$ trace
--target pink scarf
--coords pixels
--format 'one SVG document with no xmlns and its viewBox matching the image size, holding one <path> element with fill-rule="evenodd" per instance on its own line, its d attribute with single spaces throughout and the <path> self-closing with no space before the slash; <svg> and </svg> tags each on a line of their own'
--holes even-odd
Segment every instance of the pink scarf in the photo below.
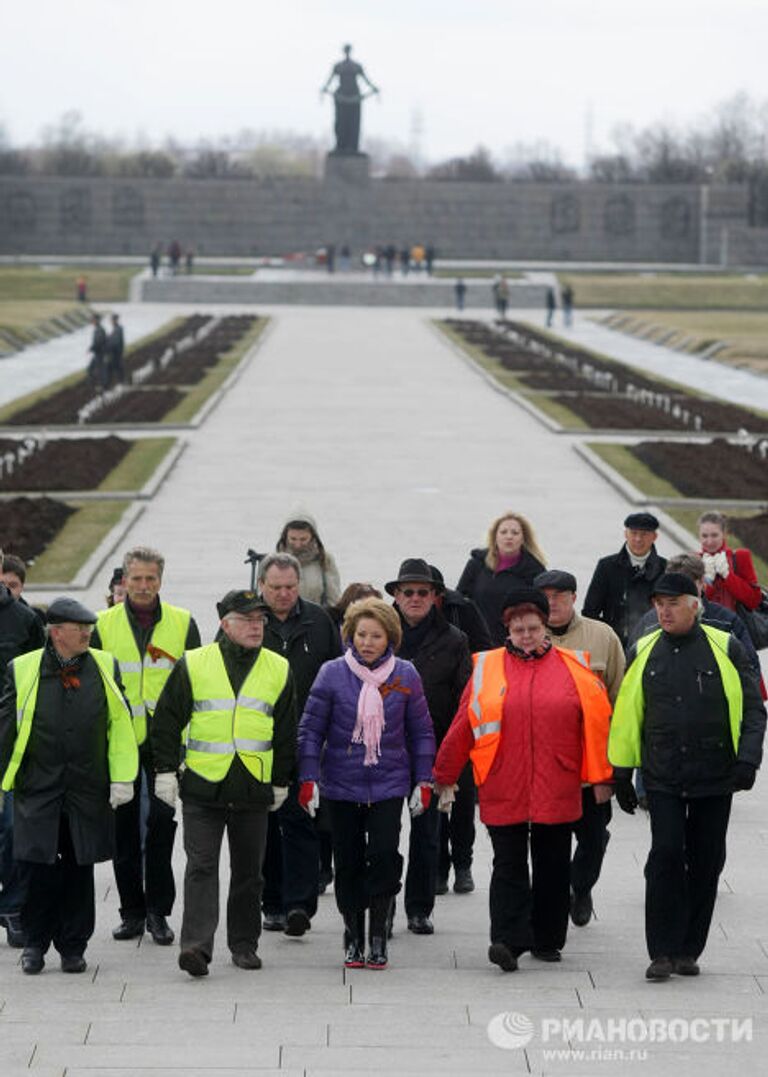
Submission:
<svg viewBox="0 0 768 1077">
<path fill-rule="evenodd" d="M 344 658 L 349 668 L 363 683 L 358 699 L 356 723 L 352 735 L 352 743 L 363 743 L 365 747 L 364 766 L 378 765 L 381 735 L 385 727 L 384 712 L 384 701 L 378 688 L 388 679 L 395 667 L 395 658 L 392 654 L 377 669 L 372 669 L 358 662 L 349 648 L 345 653 Z"/>
</svg>

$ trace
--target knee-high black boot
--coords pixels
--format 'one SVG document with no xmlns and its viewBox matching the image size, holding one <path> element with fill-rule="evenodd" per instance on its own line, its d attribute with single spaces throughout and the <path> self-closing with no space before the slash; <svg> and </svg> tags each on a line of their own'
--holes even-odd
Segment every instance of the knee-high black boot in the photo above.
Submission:
<svg viewBox="0 0 768 1077">
<path fill-rule="evenodd" d="M 346 968 L 363 968 L 365 964 L 364 950 L 365 942 L 365 910 L 355 910 L 344 914 L 344 943 L 345 953 L 344 964 Z"/>
<path fill-rule="evenodd" d="M 372 897 L 370 902 L 369 951 L 366 961 L 366 967 L 377 970 L 386 968 L 388 963 L 387 952 L 387 931 L 391 900 L 391 896 L 380 896 Z"/>
</svg>

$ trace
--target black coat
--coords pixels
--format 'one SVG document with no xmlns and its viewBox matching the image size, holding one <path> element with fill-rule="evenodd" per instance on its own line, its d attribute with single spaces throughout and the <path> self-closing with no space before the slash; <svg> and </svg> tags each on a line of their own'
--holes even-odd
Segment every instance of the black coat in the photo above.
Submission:
<svg viewBox="0 0 768 1077">
<path fill-rule="evenodd" d="M 36 614 L 23 602 L 16 600 L 4 584 L 0 584 L 0 685 L 2 682 L 8 662 L 19 655 L 41 648 L 45 642 L 45 634 L 42 623 Z"/>
<path fill-rule="evenodd" d="M 711 602 L 702 596 L 702 623 L 732 634 L 738 639 L 745 651 L 750 664 L 759 677 L 761 673 L 760 660 L 745 624 L 738 614 L 717 603 Z M 652 607 L 636 624 L 630 634 L 629 644 L 633 644 L 643 636 L 658 628 L 658 619 L 656 609 Z"/>
<path fill-rule="evenodd" d="M 273 802 L 272 786 L 288 786 L 295 770 L 297 717 L 293 676 L 289 673 L 286 684 L 275 704 L 273 715 L 273 762 L 271 783 L 261 783 L 249 772 L 237 755 L 222 782 L 210 782 L 188 769 L 184 771 L 181 782 L 182 800 L 238 808 L 268 808 Z M 191 719 L 193 698 L 186 660 L 183 655 L 172 670 L 161 693 L 150 727 L 150 735 L 154 764 L 157 773 L 177 771 L 180 761 L 181 734 Z M 262 648 L 244 649 L 222 635 L 218 642 L 233 692 L 238 693 Z"/>
<path fill-rule="evenodd" d="M 458 591 L 446 589 L 441 597 L 440 606 L 443 614 L 449 623 L 460 629 L 466 635 L 471 653 L 479 652 L 491 649 L 493 645 L 487 623 L 475 602 Z"/>
<path fill-rule="evenodd" d="M 493 646 L 502 646 L 507 638 L 507 632 L 501 619 L 504 600 L 516 587 L 531 586 L 536 575 L 545 570 L 545 566 L 528 551 L 524 549 L 520 561 L 514 566 L 495 573 L 485 563 L 487 549 L 473 549 L 457 585 L 457 590 L 474 601 L 484 618 L 490 632 Z"/>
<path fill-rule="evenodd" d="M 465 686 L 472 672 L 472 662 L 466 635 L 449 622 L 436 607 L 430 614 L 426 630 L 413 651 L 401 647 L 399 656 L 411 661 L 416 668 L 421 678 L 438 746 L 446 734 L 456 713 Z"/>
<path fill-rule="evenodd" d="M 660 556 L 653 545 L 643 568 L 639 569 L 633 567 L 625 545 L 619 553 L 601 558 L 596 567 L 586 595 L 582 611 L 583 616 L 603 621 L 613 628 L 626 650 L 634 626 L 650 608 L 653 586 L 666 569 L 666 559 Z"/>
<path fill-rule="evenodd" d="M 737 755 L 734 751 L 726 700 L 718 665 L 703 629 L 696 624 L 690 633 L 681 636 L 662 633 L 652 649 L 643 671 L 644 719 L 642 738 L 642 769 L 646 790 L 687 797 L 724 795 L 733 791 L 733 769 L 736 759 L 760 767 L 767 714 L 760 697 L 758 680 L 740 644 L 731 634 L 728 640 L 728 656 L 738 671 L 743 691 L 743 712 Z M 629 652 L 629 665 L 635 657 L 634 645 Z"/>
<path fill-rule="evenodd" d="M 79 687 L 65 687 L 60 676 L 58 661 L 48 646 L 41 659 L 41 676 L 29 741 L 15 780 L 14 793 L 14 859 L 52 865 L 56 860 L 61 814 L 67 815 L 77 862 L 83 866 L 111 859 L 114 851 L 114 817 L 109 803 L 110 783 L 108 760 L 108 706 L 104 686 L 95 659 L 86 652 L 71 669 L 79 681 Z M 4 773 L 9 763 L 16 737 L 16 693 L 12 677 L 8 676 L 0 704 L 0 772 Z M 118 666 L 115 662 L 114 680 L 120 685 Z"/>
<path fill-rule="evenodd" d="M 282 623 L 271 611 L 267 611 L 268 620 L 265 629 L 263 646 L 287 658 L 291 668 L 295 686 L 297 711 L 301 716 L 312 684 L 323 663 L 341 655 L 342 649 L 338 630 L 322 606 L 300 598 L 286 620 Z"/>
</svg>

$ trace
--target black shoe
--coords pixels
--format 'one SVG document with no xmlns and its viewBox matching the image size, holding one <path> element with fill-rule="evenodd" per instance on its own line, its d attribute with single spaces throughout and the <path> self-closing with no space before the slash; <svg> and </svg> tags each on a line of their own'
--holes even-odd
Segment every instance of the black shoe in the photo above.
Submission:
<svg viewBox="0 0 768 1077">
<path fill-rule="evenodd" d="M 87 963 L 82 955 L 75 954 L 73 955 L 61 955 L 61 971 L 65 973 L 82 973 L 86 971 L 87 967 Z"/>
<path fill-rule="evenodd" d="M 200 977 L 208 975 L 208 962 L 202 953 L 193 949 L 181 950 L 178 960 L 179 967 L 193 977 Z"/>
<path fill-rule="evenodd" d="M 120 941 L 129 940 L 141 937 L 144 933 L 145 929 L 145 922 L 144 918 L 124 918 L 117 928 L 113 929 L 112 934 L 114 939 Z"/>
<path fill-rule="evenodd" d="M 329 870 L 321 870 L 319 874 L 318 885 L 318 894 L 320 895 L 324 894 L 327 888 L 333 881 L 333 872 Z"/>
<path fill-rule="evenodd" d="M 42 950 L 36 947 L 25 947 L 21 957 L 21 967 L 23 972 L 31 975 L 40 973 L 44 966 L 44 958 Z"/>
<path fill-rule="evenodd" d="M 646 970 L 646 979 L 653 981 L 660 981 L 669 979 L 672 974 L 675 970 L 675 966 L 669 957 L 663 956 L 653 960 Z"/>
<path fill-rule="evenodd" d="M 532 949 L 531 952 L 532 956 L 538 960 L 549 963 L 561 962 L 561 954 L 559 950 L 552 948 L 554 949 Z"/>
<path fill-rule="evenodd" d="M 281 913 L 270 913 L 264 912 L 262 919 L 262 926 L 265 931 L 281 932 L 285 930 L 286 924 L 286 917 Z"/>
<path fill-rule="evenodd" d="M 9 913 L 0 915 L 0 926 L 5 927 L 7 935 L 7 942 L 10 947 L 20 949 L 24 947 L 24 933 L 21 927 L 20 917 L 20 913 Z"/>
<path fill-rule="evenodd" d="M 571 897 L 570 910 L 570 916 L 572 921 L 575 926 L 586 926 L 591 920 L 593 913 L 593 903 L 590 891 L 576 892 L 574 891 Z"/>
<path fill-rule="evenodd" d="M 488 958 L 490 962 L 496 965 L 506 972 L 512 972 L 518 970 L 518 959 L 504 943 L 498 942 L 491 944 L 488 951 Z"/>
<path fill-rule="evenodd" d="M 231 954 L 233 964 L 242 969 L 251 970 L 257 970 L 262 968 L 262 961 L 254 948 L 249 950 L 234 952 Z"/>
<path fill-rule="evenodd" d="M 355 910 L 344 915 L 345 928 L 344 933 L 344 945 L 345 951 L 344 964 L 345 968 L 365 968 L 364 944 L 365 934 L 365 910 Z"/>
<path fill-rule="evenodd" d="M 682 956 L 674 959 L 674 972 L 679 975 L 688 976 L 698 976 L 700 973 L 700 968 L 695 958 L 690 956 Z"/>
<path fill-rule="evenodd" d="M 385 970 L 388 964 L 387 947 L 387 939 L 383 936 L 372 936 L 370 939 L 370 947 L 369 952 L 365 960 L 365 967 L 374 970 Z"/>
<path fill-rule="evenodd" d="M 289 911 L 285 919 L 285 924 L 284 933 L 290 937 L 302 937 L 311 927 L 311 922 L 309 917 L 303 909 L 296 908 Z"/>
<path fill-rule="evenodd" d="M 457 868 L 455 871 L 454 892 L 458 894 L 464 894 L 474 891 L 475 886 L 471 870 L 470 868 Z"/>
<path fill-rule="evenodd" d="M 434 932 L 434 926 L 429 916 L 413 916 L 408 918 L 408 930 L 415 934 L 424 935 L 432 935 Z"/>
<path fill-rule="evenodd" d="M 175 938 L 175 934 L 168 924 L 166 917 L 159 914 L 147 912 L 146 926 L 153 939 L 156 944 L 164 946 L 172 944 Z"/>
<path fill-rule="evenodd" d="M 435 893 L 439 896 L 447 894 L 449 889 L 448 880 L 448 876 L 438 876 L 436 882 Z"/>
</svg>

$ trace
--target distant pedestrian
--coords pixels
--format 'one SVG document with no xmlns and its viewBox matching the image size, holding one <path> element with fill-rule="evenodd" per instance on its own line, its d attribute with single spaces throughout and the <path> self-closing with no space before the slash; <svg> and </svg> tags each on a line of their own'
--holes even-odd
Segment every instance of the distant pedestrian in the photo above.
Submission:
<svg viewBox="0 0 768 1077">
<path fill-rule="evenodd" d="M 150 265 L 153 278 L 157 277 L 159 271 L 161 259 L 160 250 L 159 246 L 155 246 L 151 252 L 150 257 Z"/>
<path fill-rule="evenodd" d="M 326 266 L 328 274 L 333 274 L 335 270 L 335 263 L 336 251 L 335 244 L 328 244 L 326 248 Z"/>
<path fill-rule="evenodd" d="M 178 241 L 174 240 L 170 245 L 168 251 L 168 256 L 170 268 L 173 275 L 178 273 L 182 252 L 181 247 Z"/>
<path fill-rule="evenodd" d="M 185 261 L 185 270 L 187 275 L 192 275 L 194 268 L 194 260 L 195 254 L 194 250 L 191 246 L 186 252 Z"/>
<path fill-rule="evenodd" d="M 464 310 L 467 286 L 463 278 L 459 277 L 456 281 L 454 287 L 456 308 L 459 312 Z"/>
<path fill-rule="evenodd" d="M 283 527 L 275 548 L 279 552 L 287 552 L 296 557 L 301 566 L 299 593 L 302 598 L 325 607 L 332 605 L 339 600 L 341 593 L 339 572 L 333 557 L 326 549 L 319 535 L 315 518 L 303 508 L 296 507 Z"/>
<path fill-rule="evenodd" d="M 556 295 L 553 287 L 549 286 L 546 292 L 546 327 L 552 327 L 554 316 L 556 309 Z"/>
<path fill-rule="evenodd" d="M 107 338 L 99 314 L 94 313 L 92 317 L 93 332 L 89 349 L 91 357 L 87 370 L 87 376 L 92 386 L 96 389 L 103 389 L 106 385 L 106 372 L 105 361 Z"/>
<path fill-rule="evenodd" d="M 572 325 L 573 301 L 573 290 L 570 284 L 566 284 L 561 291 L 561 296 L 563 312 L 563 321 L 566 328 Z"/>
<path fill-rule="evenodd" d="M 76 296 L 78 301 L 83 303 L 87 302 L 87 285 L 86 278 L 82 275 L 78 277 L 76 284 Z"/>
<path fill-rule="evenodd" d="M 497 288 L 497 307 L 499 316 L 502 320 L 506 319 L 509 297 L 509 285 L 507 279 L 501 276 Z"/>
<path fill-rule="evenodd" d="M 400 251 L 399 255 L 400 267 L 402 275 L 407 276 L 410 269 L 410 261 L 411 255 L 410 248 L 404 246 Z"/>
<path fill-rule="evenodd" d="M 339 266 L 341 272 L 349 272 L 351 265 L 351 253 L 348 245 L 344 244 L 340 249 Z"/>
<path fill-rule="evenodd" d="M 393 244 L 388 244 L 385 249 L 386 272 L 389 277 L 391 277 L 393 273 L 395 261 L 397 257 L 397 250 Z"/>
<path fill-rule="evenodd" d="M 117 314 L 111 314 L 112 329 L 106 339 L 106 361 L 105 382 L 107 386 L 125 382 L 125 373 L 123 364 L 124 348 L 124 333 Z"/>
<path fill-rule="evenodd" d="M 419 243 L 412 245 L 410 256 L 411 263 L 416 272 L 420 272 L 424 266 L 425 258 L 425 249 L 423 245 Z"/>
<path fill-rule="evenodd" d="M 431 276 L 432 275 L 434 263 L 436 255 L 436 251 L 434 246 L 431 244 L 425 248 L 425 259 L 427 274 Z"/>
</svg>

